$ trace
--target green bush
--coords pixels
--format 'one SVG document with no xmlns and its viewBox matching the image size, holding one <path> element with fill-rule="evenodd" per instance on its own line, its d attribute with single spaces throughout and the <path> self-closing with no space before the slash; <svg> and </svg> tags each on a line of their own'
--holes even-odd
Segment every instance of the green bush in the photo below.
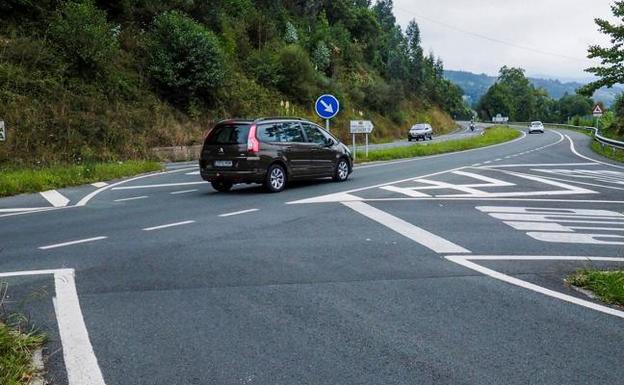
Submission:
<svg viewBox="0 0 624 385">
<path fill-rule="evenodd" d="M 316 92 L 316 72 L 307 52 L 301 47 L 297 45 L 288 45 L 281 50 L 279 54 L 280 71 L 282 75 L 282 79 L 279 84 L 279 90 L 299 102 L 304 103 L 310 102 L 313 97 L 313 93 Z"/>
<path fill-rule="evenodd" d="M 106 12 L 97 8 L 92 0 L 85 0 L 80 2 L 68 1 L 61 6 L 50 25 L 50 38 L 63 55 L 75 73 L 84 76 L 90 76 L 104 72 L 112 62 L 119 49 L 117 37 L 119 30 L 107 22 Z"/>
<path fill-rule="evenodd" d="M 217 37 L 201 24 L 196 22 L 181 12 L 171 11 L 162 14 L 156 18 L 149 34 L 147 45 L 149 60 L 148 73 L 164 97 L 176 104 L 187 104 L 201 98 L 210 104 L 214 102 L 215 91 L 222 85 L 226 76 L 225 63 L 225 57 Z"/>
<path fill-rule="evenodd" d="M 277 88 L 282 80 L 281 65 L 279 60 L 279 56 L 275 53 L 275 49 L 272 47 L 267 47 L 267 48 L 256 50 L 249 56 L 246 62 L 247 72 L 260 84 L 266 87 L 273 88 Z"/>
</svg>

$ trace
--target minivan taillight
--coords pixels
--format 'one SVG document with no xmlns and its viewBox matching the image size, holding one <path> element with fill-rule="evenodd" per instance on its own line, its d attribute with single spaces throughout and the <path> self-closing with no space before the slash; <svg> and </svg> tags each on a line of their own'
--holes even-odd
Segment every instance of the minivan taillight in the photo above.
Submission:
<svg viewBox="0 0 624 385">
<path fill-rule="evenodd" d="M 247 150 L 252 153 L 258 153 L 259 151 L 259 142 L 256 137 L 256 132 L 257 128 L 256 124 L 253 124 L 249 129 L 247 145 Z"/>
</svg>

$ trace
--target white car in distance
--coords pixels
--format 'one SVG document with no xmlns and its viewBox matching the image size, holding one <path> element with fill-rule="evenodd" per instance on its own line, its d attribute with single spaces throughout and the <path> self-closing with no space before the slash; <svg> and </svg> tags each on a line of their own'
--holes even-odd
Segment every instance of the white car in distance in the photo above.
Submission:
<svg viewBox="0 0 624 385">
<path fill-rule="evenodd" d="M 540 121 L 535 121 L 530 123 L 528 131 L 529 134 L 536 132 L 544 133 L 544 126 L 542 122 Z"/>
<path fill-rule="evenodd" d="M 433 130 L 430 124 L 425 123 L 423 124 L 417 124 L 411 127 L 408 134 L 408 141 L 417 140 L 421 139 L 425 140 L 427 139 L 432 140 L 433 138 L 432 134 Z"/>
</svg>

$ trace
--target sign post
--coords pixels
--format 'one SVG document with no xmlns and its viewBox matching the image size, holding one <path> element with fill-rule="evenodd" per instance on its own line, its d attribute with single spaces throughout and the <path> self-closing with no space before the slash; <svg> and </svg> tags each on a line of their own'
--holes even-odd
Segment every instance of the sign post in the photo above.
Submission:
<svg viewBox="0 0 624 385">
<path fill-rule="evenodd" d="M 327 94 L 319 97 L 315 104 L 315 109 L 318 116 L 326 121 L 326 127 L 327 131 L 330 131 L 330 119 L 334 118 L 338 113 L 340 109 L 340 104 L 337 98 L 332 95 Z"/>
<path fill-rule="evenodd" d="M 2 142 L 6 141 L 6 133 L 5 124 L 3 120 L 0 120 L 0 142 Z"/>
<path fill-rule="evenodd" d="M 353 148 L 354 160 L 356 157 L 357 152 L 356 141 L 356 134 L 365 134 L 365 141 L 366 145 L 365 150 L 366 157 L 368 157 L 369 149 L 369 140 L 368 136 L 373 132 L 374 126 L 372 122 L 363 120 L 356 121 L 350 121 L 350 132 L 353 138 Z"/>
</svg>

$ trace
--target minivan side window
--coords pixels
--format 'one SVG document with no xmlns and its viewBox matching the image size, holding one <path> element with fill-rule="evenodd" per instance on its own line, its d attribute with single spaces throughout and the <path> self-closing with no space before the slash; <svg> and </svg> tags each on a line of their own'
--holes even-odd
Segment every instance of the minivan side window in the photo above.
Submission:
<svg viewBox="0 0 624 385">
<path fill-rule="evenodd" d="M 283 135 L 282 142 L 289 142 L 293 143 L 300 142 L 300 143 L 305 142 L 305 139 L 302 132 L 301 127 L 298 122 L 289 122 L 283 124 Z"/>
<path fill-rule="evenodd" d="M 308 142 L 318 144 L 325 144 L 327 139 L 326 135 L 313 125 L 308 123 L 302 123 Z"/>
<path fill-rule="evenodd" d="M 257 133 L 258 139 L 263 142 L 270 143 L 281 142 L 283 135 L 283 123 L 275 123 L 271 124 L 259 125 Z"/>
</svg>

